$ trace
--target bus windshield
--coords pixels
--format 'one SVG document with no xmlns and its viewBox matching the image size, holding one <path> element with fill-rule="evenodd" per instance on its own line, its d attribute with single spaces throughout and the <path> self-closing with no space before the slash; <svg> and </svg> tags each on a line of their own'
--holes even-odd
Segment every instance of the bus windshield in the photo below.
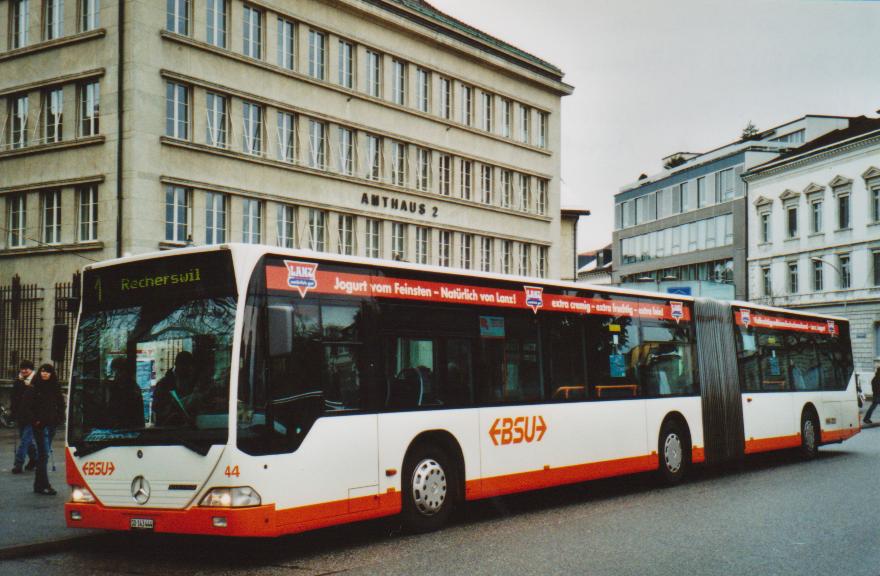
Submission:
<svg viewBox="0 0 880 576">
<path fill-rule="evenodd" d="M 68 441 L 80 455 L 114 445 L 183 445 L 205 455 L 212 444 L 224 444 L 228 438 L 230 361 L 234 331 L 236 298 L 228 253 L 221 252 L 163 258 L 85 272 L 82 313 L 79 324 L 71 384 L 71 400 Z"/>
</svg>

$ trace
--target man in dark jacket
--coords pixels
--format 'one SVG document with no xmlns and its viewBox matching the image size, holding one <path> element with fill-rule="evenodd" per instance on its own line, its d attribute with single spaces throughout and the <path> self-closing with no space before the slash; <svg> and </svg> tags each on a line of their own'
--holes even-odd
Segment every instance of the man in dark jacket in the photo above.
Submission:
<svg viewBox="0 0 880 576">
<path fill-rule="evenodd" d="M 871 416 L 874 410 L 880 403 L 880 366 L 879 364 L 872 380 L 872 397 L 873 395 L 872 403 L 865 415 L 864 420 L 864 424 L 872 424 Z"/>
<path fill-rule="evenodd" d="M 32 422 L 33 410 L 33 393 L 32 380 L 34 376 L 34 365 L 32 361 L 24 360 L 19 364 L 19 377 L 14 381 L 11 399 L 11 408 L 12 416 L 17 425 L 19 434 L 19 444 L 14 457 L 14 465 L 12 469 L 13 475 L 22 473 L 26 455 L 28 459 L 28 463 L 25 469 L 32 470 L 36 467 L 36 447 L 34 441 Z"/>
</svg>

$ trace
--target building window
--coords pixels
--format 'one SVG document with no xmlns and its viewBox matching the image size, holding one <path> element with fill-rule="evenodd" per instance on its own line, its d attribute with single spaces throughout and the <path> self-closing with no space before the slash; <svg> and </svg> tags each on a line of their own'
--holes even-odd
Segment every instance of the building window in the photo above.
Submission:
<svg viewBox="0 0 880 576">
<path fill-rule="evenodd" d="M 824 290 L 824 277 L 823 262 L 820 260 L 812 260 L 813 276 L 813 290 L 817 292 Z"/>
<path fill-rule="evenodd" d="M 798 210 L 797 206 L 789 206 L 786 208 L 787 228 L 787 238 L 791 239 L 797 237 L 798 233 Z"/>
<path fill-rule="evenodd" d="M 531 205 L 531 198 L 530 179 L 528 175 L 524 174 L 519 174 L 520 202 L 520 210 L 526 212 L 530 211 Z"/>
<path fill-rule="evenodd" d="M 260 244 L 261 240 L 261 223 L 262 219 L 261 211 L 262 205 L 261 201 L 256 199 L 244 198 L 242 201 L 242 243 Z"/>
<path fill-rule="evenodd" d="M 368 153 L 368 169 L 367 178 L 371 180 L 378 181 L 381 179 L 382 171 L 382 143 L 380 138 L 372 135 L 367 135 Z"/>
<path fill-rule="evenodd" d="M 445 230 L 440 230 L 438 233 L 438 266 L 449 267 L 451 264 L 451 240 L 452 232 Z"/>
<path fill-rule="evenodd" d="M 83 137 L 99 135 L 99 110 L 100 94 L 98 80 L 80 85 L 80 91 L 79 107 L 79 134 Z"/>
<path fill-rule="evenodd" d="M 788 270 L 788 286 L 790 294 L 796 294 L 799 290 L 798 267 L 798 262 L 790 262 L 787 264 Z"/>
<path fill-rule="evenodd" d="M 189 241 L 190 203 L 190 190 L 182 187 L 169 185 L 166 188 L 165 235 L 165 241 L 183 243 Z"/>
<path fill-rule="evenodd" d="M 227 148 L 227 126 L 228 122 L 227 99 L 225 96 L 209 92 L 206 93 L 207 139 L 208 143 L 212 146 L 220 148 Z"/>
<path fill-rule="evenodd" d="M 189 119 L 188 115 L 189 105 L 189 90 L 187 86 L 170 82 L 166 83 L 166 127 L 165 136 L 184 140 L 188 139 L 188 135 Z"/>
<path fill-rule="evenodd" d="M 473 88 L 466 85 L 461 85 L 461 122 L 467 126 L 471 126 L 473 121 Z"/>
<path fill-rule="evenodd" d="M 277 210 L 277 217 L 276 222 L 277 228 L 276 232 L 277 240 L 277 245 L 281 247 L 290 248 L 294 248 L 295 228 L 295 210 L 294 206 L 279 204 Z"/>
<path fill-rule="evenodd" d="M 345 255 L 352 255 L 354 252 L 354 217 L 350 215 L 339 215 L 338 220 L 338 230 L 337 253 Z"/>
<path fill-rule="evenodd" d="M 325 49 L 326 37 L 324 33 L 314 30 L 309 30 L 308 75 L 321 81 L 325 79 L 325 57 L 326 59 Z"/>
<path fill-rule="evenodd" d="M 367 50 L 366 54 L 367 80 L 367 91 L 368 95 L 377 98 L 381 96 L 381 80 L 382 76 L 381 67 L 381 55 L 375 52 Z"/>
<path fill-rule="evenodd" d="M 429 260 L 430 235 L 430 229 L 426 227 L 416 227 L 416 263 L 421 264 L 428 264 Z"/>
<path fill-rule="evenodd" d="M 470 269 L 472 266 L 473 236 L 469 234 L 461 234 L 460 257 L 460 267 L 464 269 Z"/>
<path fill-rule="evenodd" d="M 29 21 L 29 0 L 12 0 L 11 5 L 11 31 L 10 46 L 12 49 L 21 48 L 27 45 L 28 41 Z"/>
<path fill-rule="evenodd" d="M 352 89 L 354 86 L 354 47 L 352 43 L 344 40 L 339 40 L 338 49 L 338 83 L 345 88 Z"/>
<path fill-rule="evenodd" d="M 259 60 L 262 56 L 262 11 L 246 4 L 243 8 L 243 55 Z"/>
<path fill-rule="evenodd" d="M 7 246 L 10 248 L 22 247 L 26 245 L 26 232 L 27 228 L 26 219 L 26 193 L 18 193 L 7 196 L 7 225 L 8 229 L 7 242 Z"/>
<path fill-rule="evenodd" d="M 395 222 L 392 225 L 392 239 L 391 256 L 393 260 L 405 260 L 406 256 L 406 224 Z"/>
<path fill-rule="evenodd" d="M 430 111 L 431 78 L 430 72 L 421 68 L 417 68 L 417 83 L 418 87 L 417 102 L 418 109 L 422 112 L 427 113 Z"/>
<path fill-rule="evenodd" d="M 842 230 L 850 228 L 850 198 L 849 194 L 839 194 L 837 198 L 838 210 L 838 229 Z"/>
<path fill-rule="evenodd" d="M 815 234 L 817 233 L 821 233 L 823 229 L 823 200 L 815 200 L 810 203 L 811 213 L 811 233 Z"/>
<path fill-rule="evenodd" d="M 80 0 L 80 5 L 81 9 L 80 16 L 80 27 L 83 32 L 96 29 L 100 26 L 100 0 Z"/>
<path fill-rule="evenodd" d="M 308 221 L 309 227 L 309 249 L 320 252 L 325 250 L 326 213 L 318 209 L 310 208 Z"/>
<path fill-rule="evenodd" d="M 418 171 L 416 185 L 417 189 L 421 191 L 428 191 L 430 187 L 431 152 L 428 149 L 418 148 L 417 151 L 417 161 Z"/>
<path fill-rule="evenodd" d="M 483 164 L 481 167 L 481 201 L 485 204 L 492 204 L 493 174 L 493 167 Z"/>
<path fill-rule="evenodd" d="M 531 119 L 530 108 L 520 104 L 519 110 L 520 112 L 519 125 L 519 138 L 521 142 L 528 144 L 530 141 L 530 136 L 529 132 Z"/>
<path fill-rule="evenodd" d="M 735 197 L 735 176 L 733 168 L 716 173 L 716 202 L 723 202 L 731 200 Z"/>
<path fill-rule="evenodd" d="M 689 182 L 682 182 L 678 188 L 678 195 L 679 213 L 687 212 L 689 209 Z"/>
<path fill-rule="evenodd" d="M 880 286 L 880 250 L 873 250 L 871 253 L 872 258 L 873 280 L 873 286 Z"/>
<path fill-rule="evenodd" d="M 51 40 L 63 36 L 64 22 L 64 0 L 46 0 L 45 7 L 45 40 Z"/>
<path fill-rule="evenodd" d="M 283 162 L 291 163 L 295 161 L 296 155 L 296 150 L 295 146 L 296 140 L 295 117 L 293 113 L 279 111 L 277 115 L 278 158 Z"/>
<path fill-rule="evenodd" d="M 439 159 L 440 179 L 440 194 L 447 196 L 451 196 L 452 180 L 452 157 L 447 154 L 442 154 Z"/>
<path fill-rule="evenodd" d="M 537 273 L 538 277 L 545 278 L 547 275 L 547 255 L 548 249 L 544 246 L 538 246 L 538 256 Z"/>
<path fill-rule="evenodd" d="M 840 289 L 849 289 L 851 286 L 851 270 L 850 255 L 838 255 L 838 261 L 840 272 Z"/>
<path fill-rule="evenodd" d="M 764 266 L 766 267 L 761 267 L 761 277 L 762 281 L 763 293 L 764 297 L 769 298 L 773 296 L 772 291 L 771 270 L 769 266 Z"/>
<path fill-rule="evenodd" d="M 375 219 L 365 219 L 365 235 L 366 245 L 365 256 L 372 258 L 379 258 L 381 254 L 381 239 L 380 228 L 381 224 L 379 220 Z"/>
<path fill-rule="evenodd" d="M 453 115 L 452 104 L 452 81 L 442 76 L 439 80 L 440 84 L 439 97 L 439 114 L 443 119 L 451 120 Z"/>
<path fill-rule="evenodd" d="M 873 222 L 880 222 L 880 187 L 875 187 L 870 190 L 871 200 L 871 216 Z"/>
<path fill-rule="evenodd" d="M 481 92 L 482 104 L 482 129 L 488 132 L 493 131 L 493 95 L 486 92 Z"/>
<path fill-rule="evenodd" d="M 84 242 L 97 240 L 98 206 L 97 197 L 98 193 L 96 185 L 86 185 L 78 188 L 78 241 Z"/>
<path fill-rule="evenodd" d="M 396 142 L 392 142 L 392 184 L 398 186 L 405 186 L 406 182 L 407 154 L 406 152 L 407 148 L 406 144 L 394 141 Z"/>
<path fill-rule="evenodd" d="M 12 97 L 10 114 L 11 118 L 10 144 L 12 149 L 22 148 L 28 145 L 28 126 L 29 100 L 27 95 L 21 95 Z"/>
<path fill-rule="evenodd" d="M 501 177 L 501 187 L 502 191 L 501 202 L 502 207 L 509 208 L 513 206 L 513 175 L 511 171 L 507 170 L 502 170 L 500 175 Z"/>
<path fill-rule="evenodd" d="M 42 242 L 45 244 L 57 244 L 61 242 L 61 190 L 50 190 L 42 193 Z"/>
<path fill-rule="evenodd" d="M 708 203 L 707 193 L 705 183 L 705 177 L 701 177 L 696 179 L 697 191 L 697 208 L 701 208 L 707 205 Z"/>
<path fill-rule="evenodd" d="M 492 238 L 484 237 L 480 237 L 480 271 L 487 272 L 491 271 L 492 265 L 492 253 L 493 243 Z"/>
<path fill-rule="evenodd" d="M 205 196 L 206 204 L 206 235 L 205 240 L 206 244 L 220 244 L 226 242 L 226 195 L 214 192 L 206 192 Z"/>
<path fill-rule="evenodd" d="M 166 0 L 166 29 L 171 32 L 184 35 L 189 35 L 189 0 Z"/>
<path fill-rule="evenodd" d="M 206 37 L 208 43 L 220 48 L 227 48 L 227 0 L 206 0 L 207 22 Z"/>
<path fill-rule="evenodd" d="M 406 63 L 395 58 L 393 61 L 393 77 L 392 84 L 393 88 L 392 99 L 394 103 L 402 106 L 406 104 L 406 92 L 407 84 Z"/>
<path fill-rule="evenodd" d="M 543 112 L 539 112 L 538 115 L 539 124 L 538 131 L 538 146 L 541 148 L 547 148 L 548 118 L 548 114 Z"/>
<path fill-rule="evenodd" d="M 519 257 L 518 274 L 524 276 L 529 275 L 530 263 L 530 246 L 524 243 L 519 246 L 520 250 L 519 251 L 520 259 Z"/>
<path fill-rule="evenodd" d="M 247 154 L 260 156 L 262 153 L 263 129 L 262 108 L 259 104 L 247 102 L 243 102 L 243 152 Z"/>
<path fill-rule="evenodd" d="M 348 175 L 353 175 L 354 171 L 354 133 L 349 128 L 338 127 L 339 165 L 339 170 L 341 174 Z"/>
<path fill-rule="evenodd" d="M 512 134 L 512 102 L 507 99 L 501 99 L 501 134 L 503 137 L 510 138 Z"/>
<path fill-rule="evenodd" d="M 771 222 L 770 218 L 771 214 L 768 212 L 763 212 L 759 215 L 760 223 L 760 237 L 762 243 L 769 243 L 771 240 Z"/>
<path fill-rule="evenodd" d="M 471 194 L 473 178 L 472 169 L 472 161 L 461 159 L 461 185 L 460 190 L 462 199 L 471 200 Z"/>
<path fill-rule="evenodd" d="M 536 209 L 538 214 L 545 215 L 547 207 L 547 187 L 548 183 L 547 180 L 541 179 L 536 180 L 538 184 L 537 203 Z"/>
<path fill-rule="evenodd" d="M 502 273 L 507 274 L 512 274 L 513 249 L 513 241 L 509 240 L 502 240 Z"/>
<path fill-rule="evenodd" d="M 318 169 L 325 169 L 326 165 L 326 148 L 325 123 L 310 118 L 309 125 L 309 145 L 310 149 L 309 160 L 309 166 Z"/>
<path fill-rule="evenodd" d="M 295 23 L 282 18 L 278 18 L 277 23 L 277 65 L 288 70 L 293 70 L 295 66 Z"/>
</svg>

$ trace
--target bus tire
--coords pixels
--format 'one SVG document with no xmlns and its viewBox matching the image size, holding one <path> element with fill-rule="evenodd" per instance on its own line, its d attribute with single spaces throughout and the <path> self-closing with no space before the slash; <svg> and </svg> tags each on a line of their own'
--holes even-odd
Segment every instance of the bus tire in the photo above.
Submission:
<svg viewBox="0 0 880 576">
<path fill-rule="evenodd" d="M 677 420 L 669 419 L 662 426 L 658 441 L 659 471 L 660 478 L 663 483 L 670 486 L 681 483 L 685 477 L 691 462 L 691 455 L 690 442 L 685 428 Z"/>
<path fill-rule="evenodd" d="M 801 441 L 800 453 L 803 459 L 808 460 L 814 459 L 818 456 L 818 452 L 820 439 L 820 429 L 817 416 L 813 410 L 805 409 L 802 414 L 800 431 Z"/>
<path fill-rule="evenodd" d="M 432 443 L 420 443 L 411 448 L 406 457 L 403 466 L 402 523 L 405 530 L 412 533 L 423 533 L 437 530 L 446 524 L 457 502 L 458 496 L 458 483 L 457 470 L 453 461 L 444 449 Z"/>
</svg>

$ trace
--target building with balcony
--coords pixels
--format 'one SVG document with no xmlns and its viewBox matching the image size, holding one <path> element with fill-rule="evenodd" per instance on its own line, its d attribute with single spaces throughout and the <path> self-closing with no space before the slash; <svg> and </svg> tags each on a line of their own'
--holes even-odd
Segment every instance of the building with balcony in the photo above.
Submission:
<svg viewBox="0 0 880 576">
<path fill-rule="evenodd" d="M 746 254 L 746 187 L 741 177 L 746 170 L 775 158 L 785 151 L 847 125 L 848 118 L 810 115 L 704 153 L 677 153 L 663 159 L 670 168 L 625 186 L 615 196 L 615 229 L 613 235 L 613 282 L 619 285 L 730 299 L 747 299 Z"/>
<path fill-rule="evenodd" d="M 563 235 L 569 239 L 560 208 L 560 98 L 572 92 L 559 68 L 451 17 L 420 0 L 212 0 L 122 1 L 4 0 L 0 2 L 0 202 L 4 223 L 0 240 L 0 301 L 15 274 L 33 297 L 34 314 L 27 325 L 39 343 L 8 340 L 25 326 L 7 302 L 0 307 L 0 378 L 7 378 L 19 357 L 48 358 L 48 335 L 64 307 L 56 309 L 53 289 L 90 261 L 193 244 L 251 242 L 503 273 L 574 278 L 573 257 L 562 258 L 557 247 Z"/>
<path fill-rule="evenodd" d="M 828 133 L 771 161 L 755 166 L 742 176 L 748 186 L 749 298 L 756 302 L 842 316 L 850 319 L 853 353 L 857 372 L 873 372 L 874 359 L 880 359 L 880 119 L 860 117 L 850 119 L 846 126 Z"/>
</svg>

